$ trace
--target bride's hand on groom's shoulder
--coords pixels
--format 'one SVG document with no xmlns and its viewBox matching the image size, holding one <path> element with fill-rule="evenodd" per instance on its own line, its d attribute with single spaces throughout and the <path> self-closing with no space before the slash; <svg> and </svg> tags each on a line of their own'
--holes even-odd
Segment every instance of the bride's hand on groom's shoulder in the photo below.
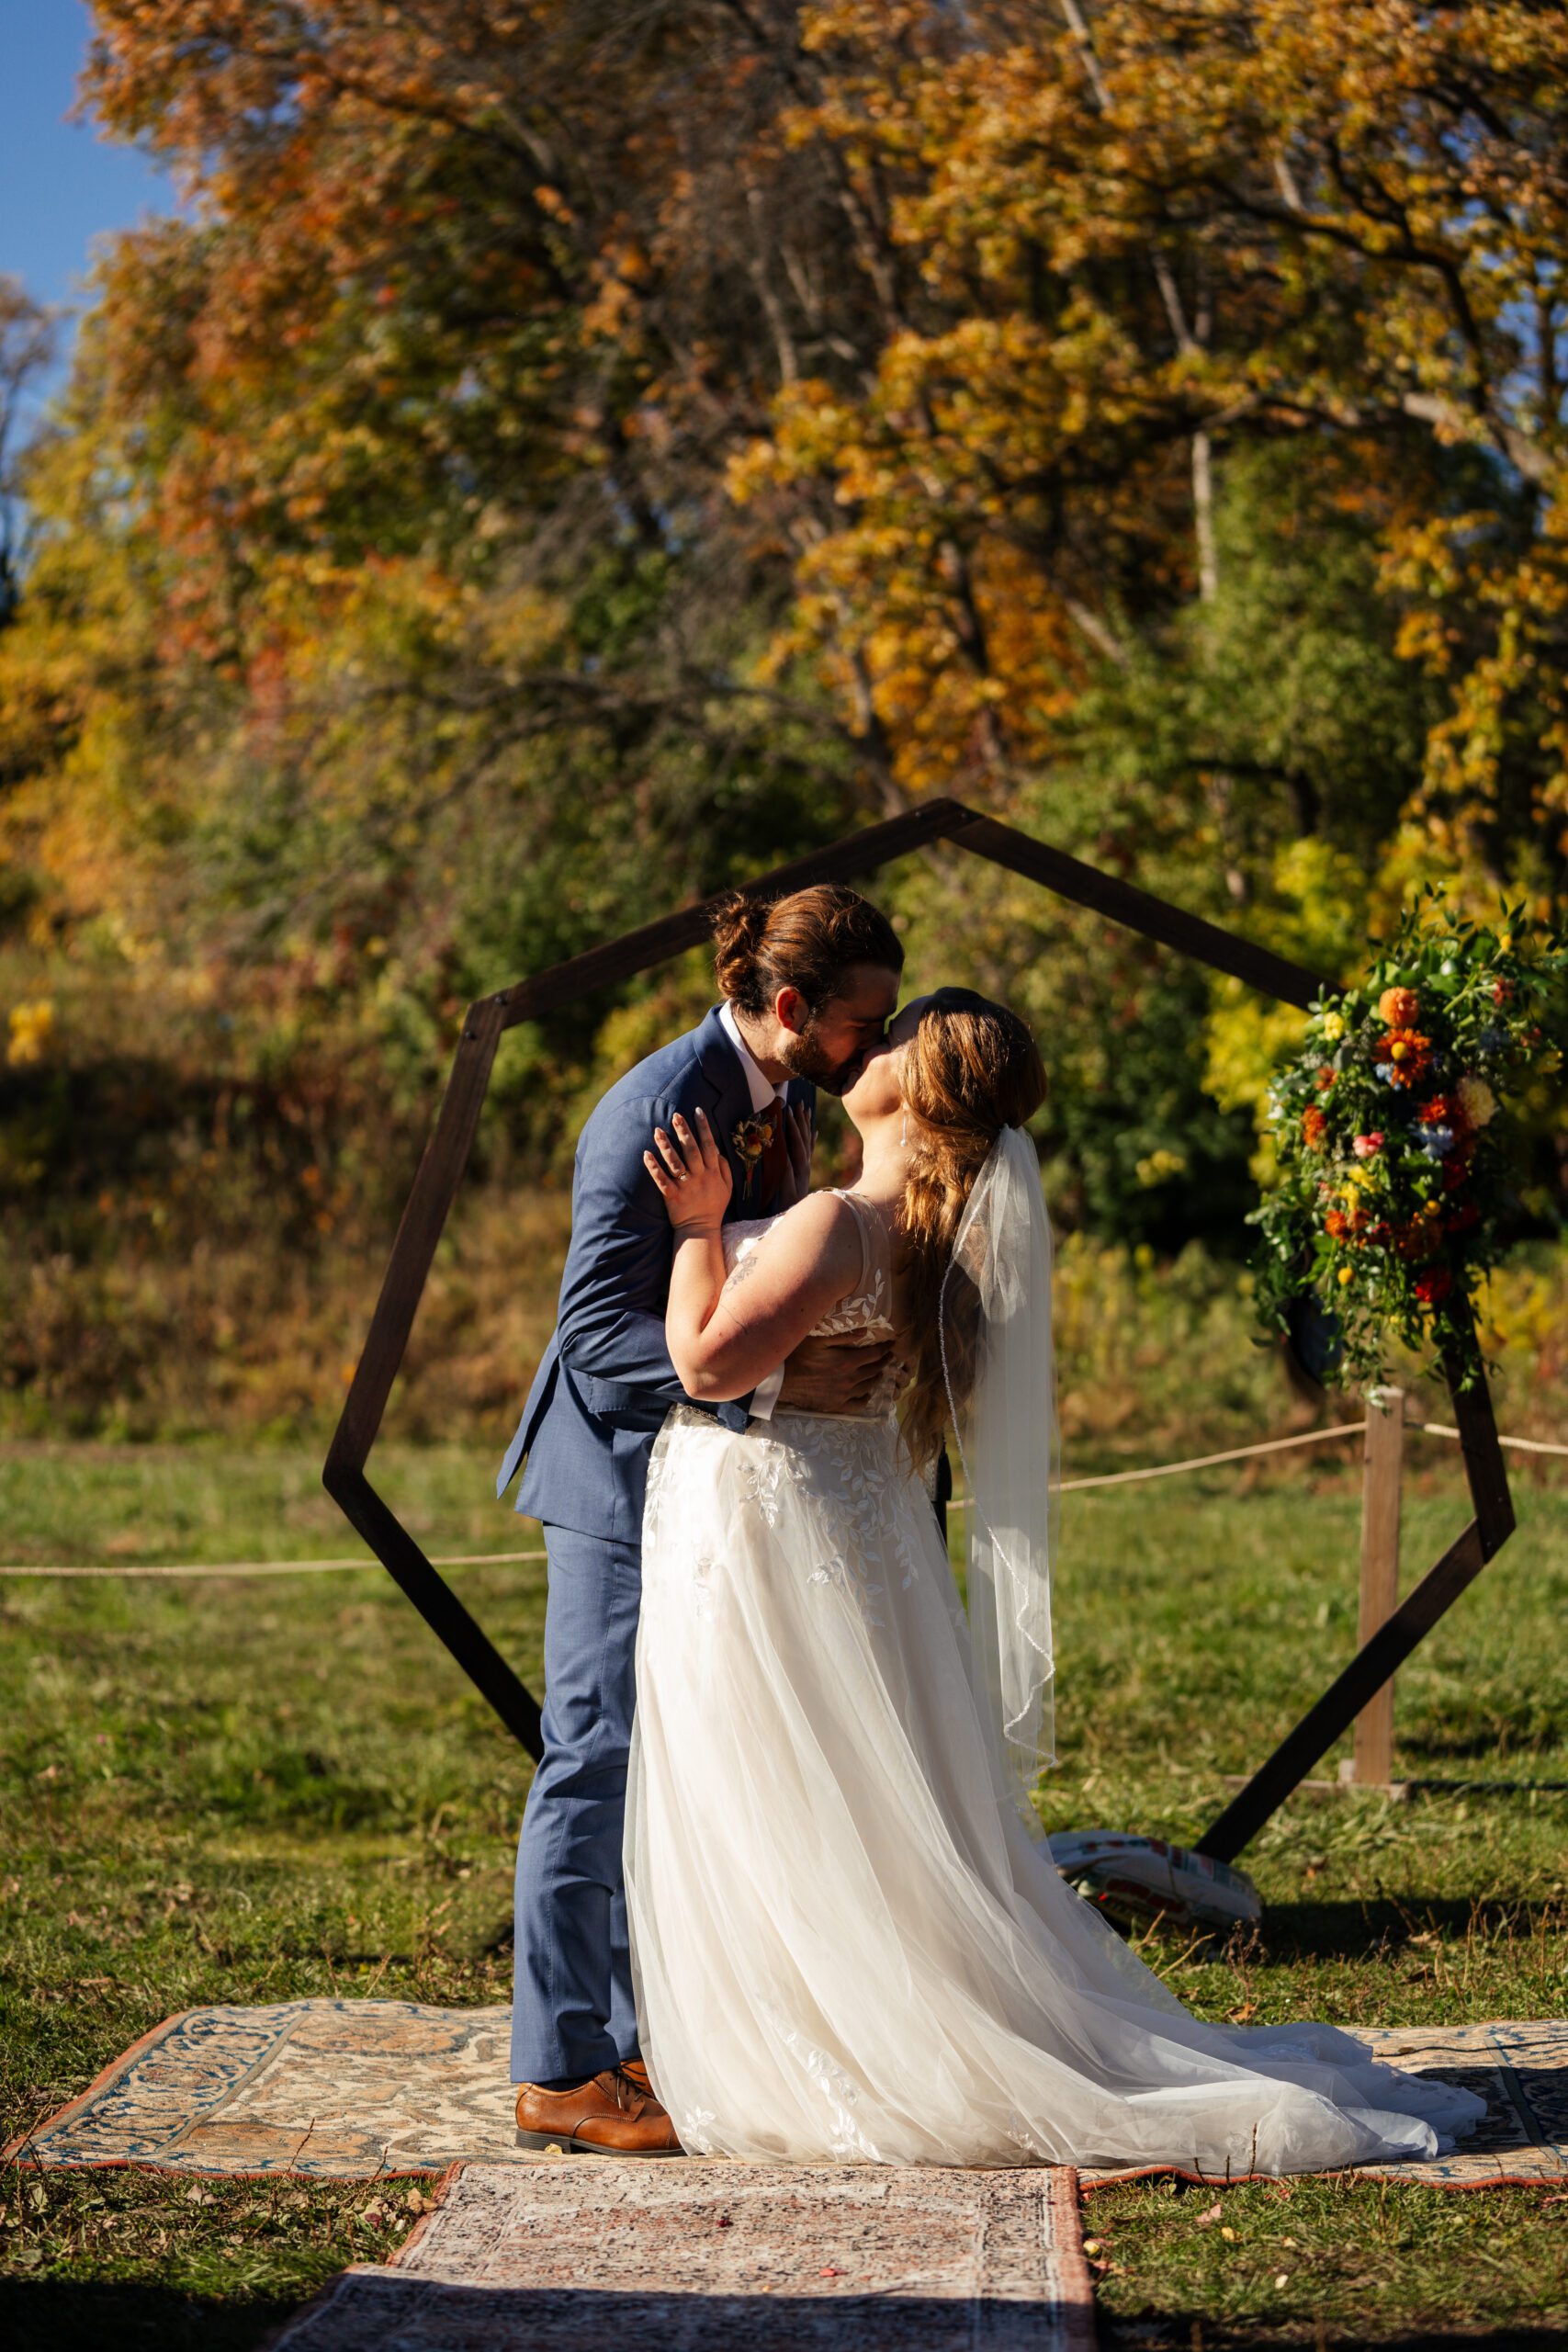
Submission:
<svg viewBox="0 0 1568 2352">
<path fill-rule="evenodd" d="M 655 1150 L 644 1152 L 645 1164 L 663 1198 L 671 1225 L 678 1235 L 704 1232 L 717 1233 L 729 1201 L 733 1180 L 730 1166 L 719 1151 L 705 1112 L 694 1112 L 695 1130 L 679 1112 L 671 1118 L 672 1134 L 659 1126 L 654 1131 Z"/>
</svg>

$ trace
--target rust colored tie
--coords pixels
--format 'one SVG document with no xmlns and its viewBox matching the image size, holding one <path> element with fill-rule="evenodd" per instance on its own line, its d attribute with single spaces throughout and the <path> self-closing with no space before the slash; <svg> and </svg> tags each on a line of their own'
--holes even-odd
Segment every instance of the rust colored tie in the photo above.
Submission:
<svg viewBox="0 0 1568 2352">
<path fill-rule="evenodd" d="M 760 1161 L 760 1188 L 763 1213 L 766 1214 L 776 1195 L 787 1165 L 787 1151 L 785 1139 L 784 1104 L 780 1097 L 774 1096 L 766 1113 L 770 1133 Z"/>
</svg>

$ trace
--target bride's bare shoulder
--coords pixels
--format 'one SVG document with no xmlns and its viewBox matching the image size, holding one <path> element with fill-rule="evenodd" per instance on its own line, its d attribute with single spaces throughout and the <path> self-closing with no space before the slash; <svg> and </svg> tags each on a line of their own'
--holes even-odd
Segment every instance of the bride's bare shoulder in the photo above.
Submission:
<svg viewBox="0 0 1568 2352">
<path fill-rule="evenodd" d="M 847 1284 L 857 1279 L 861 1261 L 861 1243 L 856 1216 L 842 1196 L 831 1192 L 809 1193 L 775 1221 L 769 1239 L 798 1262 L 809 1261 L 825 1273 L 840 1271 L 840 1262 Z"/>
</svg>

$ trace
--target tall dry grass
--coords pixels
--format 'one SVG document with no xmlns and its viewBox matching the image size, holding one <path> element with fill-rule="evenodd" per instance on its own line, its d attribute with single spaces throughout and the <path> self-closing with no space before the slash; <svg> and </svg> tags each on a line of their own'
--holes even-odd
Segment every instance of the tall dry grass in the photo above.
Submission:
<svg viewBox="0 0 1568 2352">
<path fill-rule="evenodd" d="M 13 1250 L 0 1266 L 0 1436 L 184 1439 L 216 1433 L 266 1442 L 325 1435 L 332 1426 L 366 1332 L 385 1263 L 387 1242 L 331 1244 L 305 1254 L 260 1227 L 250 1239 L 80 1261 Z M 1074 1234 L 1057 1250 L 1055 1316 L 1065 1446 L 1075 1465 L 1169 1457 L 1356 1412 L 1353 1396 L 1315 1399 L 1292 1386 L 1278 1350 L 1259 1341 L 1247 1272 L 1192 1244 L 1173 1261 Z M 565 1191 L 495 1182 L 460 1195 L 440 1246 L 387 1419 L 387 1434 L 417 1442 L 505 1442 L 550 1329 L 570 1220 Z M 1518 1435 L 1568 1437 L 1562 1383 L 1568 1349 L 1568 1249 L 1536 1243 L 1520 1250 L 1492 1281 L 1483 1308 L 1500 1422 Z M 1435 1385 L 1424 1391 L 1428 1418 L 1444 1419 L 1446 1397 Z"/>
</svg>

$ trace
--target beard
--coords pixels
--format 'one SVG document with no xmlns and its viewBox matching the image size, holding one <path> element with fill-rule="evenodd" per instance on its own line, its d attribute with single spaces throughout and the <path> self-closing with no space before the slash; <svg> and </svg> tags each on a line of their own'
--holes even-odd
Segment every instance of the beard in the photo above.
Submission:
<svg viewBox="0 0 1568 2352">
<path fill-rule="evenodd" d="M 853 1086 L 864 1068 L 865 1055 L 863 1048 L 837 1064 L 830 1059 L 809 1026 L 780 1046 L 780 1057 L 794 1076 L 810 1081 L 830 1094 L 840 1098 Z"/>
</svg>

